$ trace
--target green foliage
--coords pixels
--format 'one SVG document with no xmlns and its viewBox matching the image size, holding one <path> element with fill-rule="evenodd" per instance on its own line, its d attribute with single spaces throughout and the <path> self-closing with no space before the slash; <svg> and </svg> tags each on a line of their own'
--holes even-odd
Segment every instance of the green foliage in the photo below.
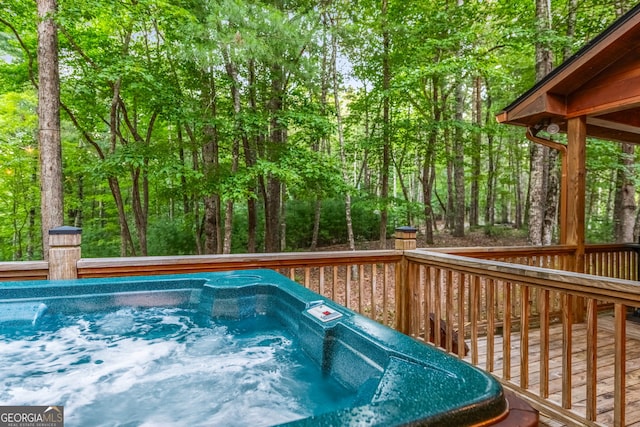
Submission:
<svg viewBox="0 0 640 427">
<path fill-rule="evenodd" d="M 587 243 L 595 244 L 602 243 L 610 243 L 614 234 L 614 229 L 615 225 L 612 218 L 595 217 L 591 216 L 586 229 L 586 234 L 585 239 Z"/>
<path fill-rule="evenodd" d="M 288 247 L 294 250 L 307 249 L 311 246 L 315 210 L 315 203 L 311 201 L 292 201 L 287 204 L 287 233 Z M 335 199 L 324 199 L 321 204 L 321 215 L 318 242 L 318 246 L 327 246 L 343 244 L 347 241 L 345 209 L 343 200 Z M 352 219 L 355 237 L 357 241 L 377 240 L 379 228 L 379 212 L 376 212 L 375 206 L 366 200 L 355 199 L 352 206 Z"/>
<path fill-rule="evenodd" d="M 527 234 L 527 230 L 519 230 L 515 229 L 511 226 L 506 224 L 502 224 L 498 225 L 487 225 L 483 227 L 484 233 L 487 236 L 492 237 L 498 239 L 502 239 L 510 237 L 525 238 Z"/>
<path fill-rule="evenodd" d="M 83 256 L 113 256 L 121 254 L 118 196 L 134 243 L 146 232 L 149 254 L 195 254 L 197 233 L 201 231 L 205 196 L 218 195 L 222 203 L 235 202 L 232 252 L 246 252 L 248 237 L 247 201 L 254 200 L 259 207 L 257 246 L 263 249 L 268 182 L 277 181 L 285 202 L 288 250 L 310 247 L 316 199 L 322 201 L 319 245 L 334 245 L 346 242 L 344 197 L 351 193 L 354 231 L 358 240 L 378 239 L 380 209 L 388 207 L 390 225 L 424 225 L 424 203 L 433 207 L 435 217 L 443 218 L 448 207 L 455 138 L 464 144 L 467 194 L 471 180 L 477 180 L 482 209 L 487 207 L 490 159 L 496 172 L 496 215 L 512 222 L 517 193 L 528 180 L 528 144 L 521 131 L 496 125 L 493 115 L 534 84 L 534 45 L 540 41 L 552 46 L 558 64 L 566 49 L 573 53 L 615 19 L 615 4 L 594 0 L 579 2 L 575 36 L 567 37 L 568 1 L 552 1 L 553 29 L 540 34 L 536 29 L 534 4 L 530 1 L 452 2 L 389 0 L 386 14 L 378 2 L 247 1 L 243 0 L 195 1 L 139 0 L 135 2 L 60 0 L 58 16 L 61 72 L 65 206 L 68 222 L 83 227 Z M 39 258 L 39 245 L 36 97 L 29 75 L 36 73 L 36 4 L 18 0 L 6 0 L 0 29 L 0 195 L 2 259 Z M 589 239 L 604 241 L 611 237 L 612 181 L 620 154 L 615 144 L 592 141 L 588 144 Z M 388 199 L 381 199 L 383 151 L 382 103 L 387 96 L 390 101 L 391 185 Z M 390 90 L 383 90 L 383 33 L 389 40 Z M 473 120 L 473 87 L 477 78 L 481 83 L 481 118 Z M 337 66 L 341 128 L 333 97 L 333 66 Z M 477 154 L 482 162 L 480 176 L 472 176 L 469 160 Z M 423 201 L 424 182 L 434 179 L 432 199 Z M 488 226 L 487 234 L 501 234 L 503 228 Z M 343 131 L 344 147 L 340 147 L 338 129 Z M 276 131 L 282 131 L 282 141 L 275 141 Z"/>
<path fill-rule="evenodd" d="M 170 218 L 163 216 L 152 218 L 148 236 L 149 240 L 149 255 L 184 255 L 193 254 L 196 246 L 195 241 L 194 225 L 191 217 L 181 218 Z"/>
<path fill-rule="evenodd" d="M 37 215 L 39 203 L 39 184 L 37 180 L 38 156 L 37 145 L 35 140 L 37 121 L 35 113 L 37 100 L 32 92 L 10 92 L 0 95 L 0 151 L 0 213 L 0 230 L 3 230 L 3 236 L 9 244 L 3 245 L 2 259 L 15 260 L 28 260 L 40 255 L 40 221 Z"/>
</svg>

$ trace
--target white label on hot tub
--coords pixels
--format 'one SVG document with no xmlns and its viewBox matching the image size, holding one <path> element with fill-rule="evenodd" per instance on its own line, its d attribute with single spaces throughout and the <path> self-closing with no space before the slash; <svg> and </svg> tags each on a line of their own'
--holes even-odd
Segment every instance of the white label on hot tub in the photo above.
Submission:
<svg viewBox="0 0 640 427">
<path fill-rule="evenodd" d="M 306 311 L 310 314 L 315 317 L 324 322 L 326 322 L 340 318 L 342 315 L 341 313 L 323 304 L 312 307 Z"/>
</svg>

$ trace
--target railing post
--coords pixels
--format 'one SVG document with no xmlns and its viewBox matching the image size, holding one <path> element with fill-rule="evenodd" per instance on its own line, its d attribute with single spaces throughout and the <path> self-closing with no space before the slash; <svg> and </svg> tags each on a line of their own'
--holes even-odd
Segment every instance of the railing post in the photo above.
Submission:
<svg viewBox="0 0 640 427">
<path fill-rule="evenodd" d="M 412 332 L 410 330 L 411 308 L 411 291 L 416 284 L 411 283 L 413 277 L 409 272 L 409 264 L 404 254 L 396 270 L 396 319 L 397 329 L 401 332 L 408 335 Z M 414 227 L 403 226 L 395 229 L 395 250 L 412 250 L 417 248 L 416 236 L 417 231 Z"/>
<path fill-rule="evenodd" d="M 400 250 L 412 250 L 417 248 L 417 243 L 416 239 L 417 229 L 407 226 L 395 228 L 395 249 Z"/>
<path fill-rule="evenodd" d="M 77 279 L 77 262 L 81 256 L 81 229 L 76 227 L 66 226 L 61 226 L 49 230 L 49 280 L 54 280 Z"/>
</svg>

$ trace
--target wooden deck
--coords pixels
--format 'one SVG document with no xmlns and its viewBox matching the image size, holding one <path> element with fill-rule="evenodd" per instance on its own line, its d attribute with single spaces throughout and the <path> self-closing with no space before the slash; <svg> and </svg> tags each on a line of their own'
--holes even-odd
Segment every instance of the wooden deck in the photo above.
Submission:
<svg viewBox="0 0 640 427">
<path fill-rule="evenodd" d="M 614 379 L 614 358 L 615 350 L 613 333 L 614 332 L 613 313 L 605 313 L 598 316 L 597 337 L 598 348 L 597 357 L 597 425 L 613 426 L 613 404 L 612 400 Z M 627 354 L 626 379 L 627 400 L 626 405 L 626 426 L 640 426 L 640 323 L 627 321 L 627 333 L 626 350 Z M 586 324 L 573 324 L 572 345 L 573 350 L 572 381 L 572 408 L 558 410 L 572 412 L 585 416 L 586 380 L 586 338 Z M 563 340 L 561 323 L 551 326 L 549 388 L 549 399 L 561 406 L 562 398 L 560 392 L 562 381 L 562 352 Z M 519 364 L 515 362 L 520 360 L 519 332 L 512 332 L 511 347 L 511 357 L 512 363 L 510 378 L 505 378 L 503 370 L 503 360 L 501 355 L 496 356 L 492 373 L 503 382 L 519 386 L 521 382 Z M 534 389 L 539 388 L 540 374 L 539 345 L 540 337 L 539 330 L 532 330 L 529 335 L 530 352 L 529 357 L 529 385 Z M 541 412 L 540 425 L 556 427 L 571 425 L 559 420 L 555 414 Z M 481 337 L 478 346 L 479 367 L 486 367 L 487 337 Z M 502 349 L 503 341 L 502 335 L 495 335 L 495 349 Z M 463 358 L 470 362 L 471 354 Z"/>
</svg>

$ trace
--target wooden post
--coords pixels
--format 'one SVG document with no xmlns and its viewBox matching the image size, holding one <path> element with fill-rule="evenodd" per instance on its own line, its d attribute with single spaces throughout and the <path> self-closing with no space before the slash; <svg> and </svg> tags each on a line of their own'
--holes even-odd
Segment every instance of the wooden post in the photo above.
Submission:
<svg viewBox="0 0 640 427">
<path fill-rule="evenodd" d="M 77 262 L 81 256 L 81 229 L 69 226 L 61 226 L 49 230 L 49 280 L 54 280 L 77 279 Z"/>
<path fill-rule="evenodd" d="M 566 240 L 560 244 L 577 245 L 575 271 L 583 274 L 584 266 L 585 218 L 586 162 L 586 121 L 585 116 L 569 119 L 567 137 L 567 167 L 568 183 L 567 181 L 566 233 L 562 233 Z"/>
<path fill-rule="evenodd" d="M 572 270 L 584 274 L 585 254 L 585 212 L 586 170 L 586 120 L 583 116 L 568 119 L 567 136 L 567 172 L 566 199 L 566 233 L 560 233 L 566 240 L 560 244 L 575 245 L 576 251 Z M 576 298 L 573 307 L 574 321 L 583 322 L 585 317 L 584 298 Z"/>
<path fill-rule="evenodd" d="M 405 334 L 410 334 L 411 305 L 411 295 L 414 284 L 410 283 L 414 279 L 410 272 L 408 260 L 403 255 L 402 259 L 398 264 L 396 268 L 396 326 L 399 331 Z M 404 251 L 416 249 L 417 246 L 416 237 L 417 230 L 412 227 L 404 226 L 395 229 L 395 249 Z"/>
<path fill-rule="evenodd" d="M 395 228 L 395 249 L 400 250 L 412 250 L 417 248 L 417 244 L 416 237 L 417 231 L 415 228 L 407 226 Z"/>
</svg>

